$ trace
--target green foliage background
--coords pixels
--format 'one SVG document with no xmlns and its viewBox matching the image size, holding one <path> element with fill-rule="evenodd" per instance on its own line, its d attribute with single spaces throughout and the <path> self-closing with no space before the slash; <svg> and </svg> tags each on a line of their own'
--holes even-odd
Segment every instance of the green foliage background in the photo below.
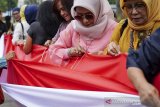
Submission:
<svg viewBox="0 0 160 107">
<path fill-rule="evenodd" d="M 0 0 L 0 10 L 5 11 L 9 10 L 17 6 L 17 4 L 18 0 Z M 41 0 L 25 0 L 26 5 L 27 4 L 31 4 L 34 3 L 35 4 L 39 4 L 39 3 L 43 1 Z M 119 0 L 107 0 L 111 3 L 109 4 L 117 4 L 115 3 Z"/>
<path fill-rule="evenodd" d="M 25 4 L 39 4 L 43 1 L 41 0 L 24 0 L 25 2 Z"/>
<path fill-rule="evenodd" d="M 17 4 L 18 0 L 0 0 L 0 10 L 2 10 L 4 12 L 13 8 L 17 6 Z"/>
</svg>

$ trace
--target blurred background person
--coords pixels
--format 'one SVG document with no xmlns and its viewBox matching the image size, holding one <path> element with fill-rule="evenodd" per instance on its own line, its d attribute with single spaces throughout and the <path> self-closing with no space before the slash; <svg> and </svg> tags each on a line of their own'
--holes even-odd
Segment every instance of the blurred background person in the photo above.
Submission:
<svg viewBox="0 0 160 107">
<path fill-rule="evenodd" d="M 67 26 L 73 19 L 71 15 L 71 11 L 70 13 L 71 9 L 72 5 L 73 7 L 73 1 L 75 0 L 55 0 L 54 5 L 55 12 L 57 13 L 61 22 L 61 23 L 57 32 L 55 36 L 52 40 L 52 43 L 55 43 L 59 37 L 60 36 L 60 32 L 64 30 Z"/>
<path fill-rule="evenodd" d="M 28 31 L 28 34 L 25 45 L 24 46 L 24 52 L 27 54 L 29 54 L 32 50 L 33 43 L 34 44 L 40 45 L 47 46 L 49 45 L 45 44 L 47 40 L 51 40 L 55 35 L 57 32 L 58 28 L 60 24 L 59 19 L 58 21 L 57 15 L 53 10 L 53 1 L 45 1 L 41 3 L 38 10 L 36 21 L 32 23 Z"/>
<path fill-rule="evenodd" d="M 16 7 L 15 8 L 14 7 L 12 11 L 13 19 L 17 22 L 19 22 L 21 18 L 20 15 L 20 8 Z"/>
<path fill-rule="evenodd" d="M 20 8 L 18 7 L 16 7 L 12 9 L 12 13 L 13 21 L 13 29 L 15 29 L 15 28 L 17 24 L 17 23 L 21 21 L 20 12 Z"/>
<path fill-rule="evenodd" d="M 2 11 L 0 9 L 0 37 L 1 37 L 3 33 L 7 32 L 7 29 L 5 23 L 3 22 Z"/>
<path fill-rule="evenodd" d="M 13 21 L 13 25 L 14 29 L 15 27 L 18 21 L 19 23 L 21 18 L 20 15 L 20 8 L 18 7 L 16 7 L 12 9 L 12 13 Z"/>
<path fill-rule="evenodd" d="M 13 30 L 14 30 L 13 25 L 11 21 L 11 16 L 5 16 L 5 21 L 7 32 L 8 34 L 12 34 Z"/>
<path fill-rule="evenodd" d="M 35 4 L 30 4 L 32 5 L 28 5 L 25 9 L 24 14 L 26 20 L 29 25 L 33 24 L 32 23 L 36 21 L 36 18 L 38 10 L 38 6 Z"/>
<path fill-rule="evenodd" d="M 15 28 L 13 33 L 12 44 L 15 45 L 20 45 L 24 44 L 27 34 L 27 30 L 29 29 L 29 25 L 26 21 L 24 14 L 24 13 L 26 6 L 27 5 L 23 5 L 20 10 L 20 15 L 21 19 L 17 24 Z"/>
</svg>

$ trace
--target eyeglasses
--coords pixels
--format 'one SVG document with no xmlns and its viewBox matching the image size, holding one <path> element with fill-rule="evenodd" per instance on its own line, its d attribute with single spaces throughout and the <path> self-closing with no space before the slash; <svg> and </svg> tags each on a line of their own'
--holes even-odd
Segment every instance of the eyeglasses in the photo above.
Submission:
<svg viewBox="0 0 160 107">
<path fill-rule="evenodd" d="M 126 3 L 123 8 L 126 8 L 127 11 L 130 12 L 134 9 L 138 10 L 136 11 L 144 10 L 146 6 L 145 3 L 141 2 L 132 4 Z"/>
<path fill-rule="evenodd" d="M 82 15 L 77 15 L 74 17 L 76 20 L 80 20 L 80 21 L 84 19 L 91 20 L 95 19 L 94 18 L 93 14 L 84 14 Z"/>
<path fill-rule="evenodd" d="M 18 12 L 13 12 L 13 15 L 18 15 L 20 13 Z"/>
</svg>

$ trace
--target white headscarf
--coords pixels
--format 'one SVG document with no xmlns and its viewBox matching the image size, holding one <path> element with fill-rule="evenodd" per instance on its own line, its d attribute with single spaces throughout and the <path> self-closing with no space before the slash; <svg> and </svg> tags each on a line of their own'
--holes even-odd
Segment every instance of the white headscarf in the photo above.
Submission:
<svg viewBox="0 0 160 107">
<path fill-rule="evenodd" d="M 114 20 L 114 15 L 110 5 L 108 2 L 108 0 L 74 0 L 74 2 L 73 6 L 71 10 L 72 17 L 74 18 L 75 14 L 76 16 L 75 7 L 82 7 L 87 9 L 93 13 L 95 17 L 95 23 L 94 25 L 90 27 L 86 27 L 82 25 L 79 21 L 75 20 L 74 20 L 71 22 L 73 26 L 74 30 L 75 30 L 82 36 L 84 36 L 88 38 L 102 38 L 100 37 L 104 35 L 103 34 L 107 27 L 108 23 L 108 19 L 110 18 Z"/>
</svg>

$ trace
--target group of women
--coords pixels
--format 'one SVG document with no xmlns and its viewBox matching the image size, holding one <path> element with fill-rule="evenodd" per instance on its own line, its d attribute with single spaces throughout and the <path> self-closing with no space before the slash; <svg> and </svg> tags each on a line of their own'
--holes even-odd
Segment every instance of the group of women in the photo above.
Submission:
<svg viewBox="0 0 160 107">
<path fill-rule="evenodd" d="M 49 55 L 53 62 L 54 63 L 60 66 L 67 64 L 71 58 L 76 57 L 80 57 L 87 53 L 97 53 L 103 50 L 103 55 L 109 55 L 116 56 L 122 53 L 128 53 L 128 62 L 127 60 L 128 75 L 131 81 L 132 81 L 140 96 L 140 99 L 143 104 L 154 107 L 160 107 L 160 98 L 158 90 L 152 84 L 154 78 L 159 72 L 160 57 L 158 55 L 160 52 L 159 44 L 160 36 L 159 38 L 160 28 L 160 0 L 154 0 L 154 2 L 151 0 L 120 0 L 120 6 L 122 11 L 126 18 L 118 23 L 114 20 L 114 15 L 110 5 L 107 0 L 73 0 L 55 0 L 54 2 L 50 1 L 43 2 L 40 6 L 38 11 L 37 20 L 31 24 L 29 29 L 28 34 L 24 48 L 24 52 L 27 54 L 31 52 L 33 44 L 38 44 L 46 46 L 49 46 Z"/>
</svg>

